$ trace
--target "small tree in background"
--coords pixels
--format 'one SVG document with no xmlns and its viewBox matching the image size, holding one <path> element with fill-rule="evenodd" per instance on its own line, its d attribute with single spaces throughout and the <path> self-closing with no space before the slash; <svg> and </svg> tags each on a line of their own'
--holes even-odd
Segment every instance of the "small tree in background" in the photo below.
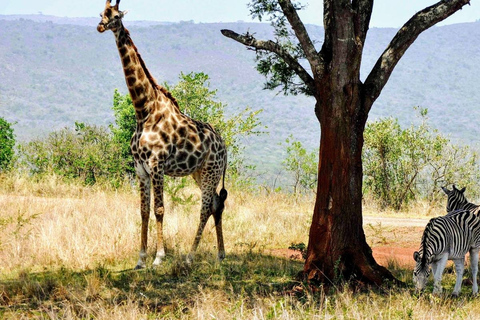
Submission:
<svg viewBox="0 0 480 320">
<path fill-rule="evenodd" d="M 389 207 L 399 210 L 413 199 L 427 199 L 432 206 L 440 199 L 440 187 L 450 184 L 454 184 L 469 187 L 478 183 L 480 176 L 477 160 L 479 156 L 467 146 L 454 145 L 450 140 L 428 124 L 427 109 L 420 109 L 416 108 L 419 112 L 421 123 L 417 126 L 412 125 L 406 129 L 401 128 L 397 119 L 391 118 L 382 119 L 368 124 L 365 130 L 365 145 L 363 153 L 364 169 L 364 193 L 369 194 L 378 202 L 382 208 Z M 468 188 L 474 192 L 475 188 Z"/>
<path fill-rule="evenodd" d="M 12 161 L 14 161 L 14 156 L 15 152 L 14 150 L 15 142 L 15 137 L 13 128 L 11 123 L 5 120 L 4 118 L 0 117 L 0 172 L 6 171 L 12 168 Z"/>
<path fill-rule="evenodd" d="M 245 169 L 251 169 L 254 167 L 246 167 L 244 162 L 243 153 L 244 148 L 241 143 L 241 139 L 253 135 L 258 135 L 262 133 L 260 129 L 261 125 L 257 115 L 263 110 L 253 111 L 248 106 L 238 113 L 226 117 L 225 112 L 227 105 L 221 102 L 217 101 L 217 90 L 210 90 L 209 76 L 201 72 L 197 73 L 193 72 L 188 74 L 181 73 L 179 77 L 180 81 L 174 86 L 166 86 L 178 102 L 182 112 L 194 119 L 211 124 L 220 134 L 224 140 L 228 151 L 228 164 L 227 175 L 237 183 L 240 177 L 245 178 L 243 174 Z"/>
<path fill-rule="evenodd" d="M 317 165 L 318 161 L 317 157 L 318 151 L 308 152 L 304 147 L 300 141 L 294 140 L 293 135 L 290 135 L 286 140 L 286 150 L 287 154 L 285 159 L 281 162 L 285 170 L 291 173 L 293 177 L 293 190 L 294 194 L 311 191 L 315 191 L 317 180 Z"/>
<path fill-rule="evenodd" d="M 115 125 L 110 125 L 110 129 L 113 135 L 113 141 L 120 147 L 121 156 L 127 164 L 126 169 L 127 173 L 131 174 L 135 173 L 133 159 L 130 148 L 130 142 L 136 127 L 135 111 L 133 107 L 133 103 L 129 94 L 121 95 L 117 89 L 115 89 L 113 99 L 113 104 L 112 108 L 114 112 L 115 121 Z"/>
</svg>

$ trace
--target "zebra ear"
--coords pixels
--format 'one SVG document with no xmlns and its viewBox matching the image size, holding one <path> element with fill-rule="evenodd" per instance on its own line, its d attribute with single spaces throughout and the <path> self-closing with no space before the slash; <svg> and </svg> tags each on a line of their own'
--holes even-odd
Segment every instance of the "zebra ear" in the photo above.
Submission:
<svg viewBox="0 0 480 320">
<path fill-rule="evenodd" d="M 420 262 L 421 258 L 419 252 L 417 251 L 416 250 L 413 254 L 413 258 L 416 262 Z"/>
<path fill-rule="evenodd" d="M 466 187 L 465 187 L 460 190 L 458 190 L 462 193 L 464 193 L 466 189 Z"/>
<path fill-rule="evenodd" d="M 445 187 L 442 186 L 441 188 L 444 192 L 444 193 L 448 195 L 451 191 L 447 189 L 449 188 Z"/>
</svg>

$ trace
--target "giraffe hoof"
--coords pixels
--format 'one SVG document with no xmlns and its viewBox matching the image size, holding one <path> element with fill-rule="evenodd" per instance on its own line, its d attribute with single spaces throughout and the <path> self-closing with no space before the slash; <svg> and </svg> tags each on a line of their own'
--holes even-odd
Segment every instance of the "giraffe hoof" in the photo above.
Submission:
<svg viewBox="0 0 480 320">
<path fill-rule="evenodd" d="M 225 259 L 225 252 L 219 252 L 218 255 L 218 261 L 221 262 Z"/>
<path fill-rule="evenodd" d="M 156 268 L 160 266 L 162 262 L 162 260 L 157 258 L 156 258 L 152 265 L 153 268 Z"/>
<path fill-rule="evenodd" d="M 186 257 L 186 262 L 189 266 L 190 265 L 192 264 L 194 259 L 194 255 L 191 253 L 189 253 Z"/>
</svg>

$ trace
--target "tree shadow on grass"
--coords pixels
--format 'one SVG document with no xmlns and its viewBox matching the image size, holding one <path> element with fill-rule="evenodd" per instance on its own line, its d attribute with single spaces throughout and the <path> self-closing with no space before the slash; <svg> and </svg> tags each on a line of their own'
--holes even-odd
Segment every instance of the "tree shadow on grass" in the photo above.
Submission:
<svg viewBox="0 0 480 320">
<path fill-rule="evenodd" d="M 80 317 L 91 317 L 89 304 L 102 305 L 105 310 L 112 310 L 117 306 L 132 303 L 142 310 L 153 313 L 166 311 L 183 313 L 188 312 L 202 294 L 211 293 L 229 301 L 241 299 L 246 303 L 253 303 L 256 299 L 273 295 L 283 295 L 293 287 L 300 284 L 296 279 L 298 272 L 303 268 L 303 263 L 295 260 L 271 256 L 261 253 L 246 252 L 246 253 L 228 255 L 220 264 L 212 254 L 198 254 L 193 263 L 188 264 L 183 257 L 168 255 L 160 267 L 153 269 L 113 271 L 114 267 L 99 266 L 93 269 L 79 271 L 66 268 L 62 268 L 35 273 L 22 272 L 14 279 L 0 281 L 0 319 L 7 314 L 14 315 L 44 315 L 46 311 L 53 312 L 69 307 L 74 315 Z"/>
</svg>

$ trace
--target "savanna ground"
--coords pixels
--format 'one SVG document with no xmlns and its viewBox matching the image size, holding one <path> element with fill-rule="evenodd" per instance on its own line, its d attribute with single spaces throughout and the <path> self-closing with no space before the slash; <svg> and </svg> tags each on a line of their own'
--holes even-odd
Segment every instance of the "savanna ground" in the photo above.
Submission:
<svg viewBox="0 0 480 320">
<path fill-rule="evenodd" d="M 51 178 L 34 181 L 21 177 L 0 175 L 0 319 L 158 319 L 454 319 L 478 319 L 480 315 L 480 300 L 470 295 L 471 289 L 467 276 L 460 298 L 454 299 L 448 296 L 454 285 L 454 275 L 451 267 L 444 277 L 445 296 L 431 296 L 431 283 L 427 293 L 419 296 L 412 288 L 412 252 L 418 248 L 423 227 L 431 216 L 443 214 L 443 208 L 433 209 L 421 204 L 402 213 L 382 212 L 367 204 L 364 209 L 365 219 L 364 228 L 377 260 L 408 285 L 404 288 L 376 288 L 352 292 L 346 285 L 312 293 L 297 277 L 303 266 L 299 252 L 287 249 L 293 244 L 306 243 L 314 199 L 297 198 L 283 194 L 260 192 L 253 194 L 230 190 L 224 215 L 224 229 L 227 257 L 221 264 L 216 261 L 216 239 L 212 220 L 207 226 L 194 262 L 186 265 L 184 257 L 191 245 L 198 222 L 199 201 L 177 206 L 166 197 L 165 235 L 168 256 L 158 269 L 133 270 L 138 257 L 140 219 L 139 212 L 139 198 L 135 191 L 128 188 L 118 191 L 97 187 L 84 187 Z M 149 265 L 154 257 L 154 223 L 150 223 Z M 198 200 L 199 192 L 193 187 L 186 192 L 193 192 Z"/>
</svg>

